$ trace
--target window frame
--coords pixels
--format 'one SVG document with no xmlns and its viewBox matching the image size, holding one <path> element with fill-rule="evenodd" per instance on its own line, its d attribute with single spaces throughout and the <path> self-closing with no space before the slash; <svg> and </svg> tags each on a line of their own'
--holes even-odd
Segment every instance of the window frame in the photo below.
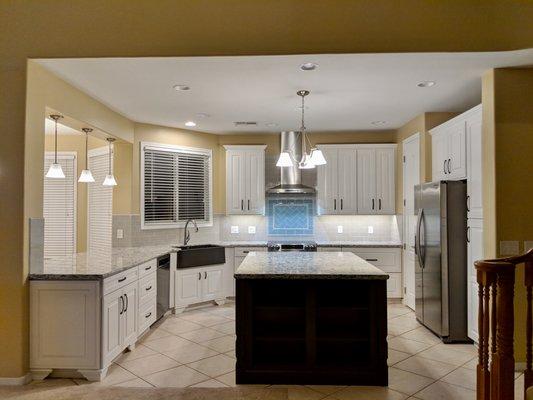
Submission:
<svg viewBox="0 0 533 400">
<path fill-rule="evenodd" d="M 140 162 L 140 188 L 139 186 L 140 196 L 141 226 L 141 230 L 162 229 L 167 229 L 184 228 L 186 221 L 181 221 L 169 223 L 145 223 L 145 181 L 144 177 L 145 165 L 145 149 L 151 149 L 161 151 L 207 156 L 209 158 L 208 179 L 209 200 L 208 215 L 209 221 L 197 221 L 198 227 L 209 227 L 213 226 L 213 153 L 212 149 L 201 148 L 178 145 L 174 145 L 151 142 L 140 142 L 139 152 Z"/>
</svg>

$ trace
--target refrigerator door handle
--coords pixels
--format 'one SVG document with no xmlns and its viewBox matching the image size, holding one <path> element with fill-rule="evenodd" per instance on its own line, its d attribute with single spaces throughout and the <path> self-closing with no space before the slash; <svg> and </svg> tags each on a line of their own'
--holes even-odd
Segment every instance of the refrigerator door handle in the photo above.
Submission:
<svg viewBox="0 0 533 400">
<path fill-rule="evenodd" d="M 423 216 L 423 208 L 420 208 L 418 212 L 417 220 L 417 224 L 415 240 L 415 252 L 417 255 L 420 265 L 420 266 L 423 270 L 424 265 L 423 258 L 421 252 L 421 244 L 420 239 L 421 231 L 421 227 Z"/>
</svg>

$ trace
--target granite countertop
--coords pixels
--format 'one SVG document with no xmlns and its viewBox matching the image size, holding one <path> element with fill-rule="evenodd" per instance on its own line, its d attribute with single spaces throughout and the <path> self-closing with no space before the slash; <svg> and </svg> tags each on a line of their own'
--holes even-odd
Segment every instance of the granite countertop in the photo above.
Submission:
<svg viewBox="0 0 533 400">
<path fill-rule="evenodd" d="M 135 247 L 113 248 L 108 255 L 101 254 L 79 253 L 75 254 L 71 257 L 61 258 L 45 259 L 42 270 L 31 270 L 29 276 L 29 280 L 100 280 L 141 264 L 158 257 L 176 250 L 169 245 L 162 245 L 158 246 L 147 246 Z"/>
<path fill-rule="evenodd" d="M 325 242 L 317 241 L 317 246 L 328 247 L 359 247 L 363 248 L 367 247 L 374 248 L 401 248 L 402 244 L 398 241 L 329 241 Z"/>
<path fill-rule="evenodd" d="M 373 279 L 387 280 L 390 276 L 351 252 L 288 252 L 284 253 L 276 252 L 250 252 L 238 268 L 234 275 L 236 279 Z"/>
</svg>

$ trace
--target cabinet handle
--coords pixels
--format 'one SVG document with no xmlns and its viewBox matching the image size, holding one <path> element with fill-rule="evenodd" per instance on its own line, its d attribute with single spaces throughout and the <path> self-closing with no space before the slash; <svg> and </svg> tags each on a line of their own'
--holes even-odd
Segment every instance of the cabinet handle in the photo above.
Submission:
<svg viewBox="0 0 533 400">
<path fill-rule="evenodd" d="M 199 275 L 198 280 L 201 280 L 201 272 L 199 272 L 198 275 L 198 277 Z"/>
<path fill-rule="evenodd" d="M 343 199 L 340 199 L 340 209 L 343 210 Z"/>
<path fill-rule="evenodd" d="M 466 203 L 467 209 L 467 211 L 470 211 L 470 197 L 471 196 L 467 195 Z"/>
<path fill-rule="evenodd" d="M 244 200 L 241 199 L 241 209 L 243 212 L 244 208 Z"/>
<path fill-rule="evenodd" d="M 375 258 L 371 258 L 369 259 L 364 259 L 367 261 L 371 261 L 376 262 L 379 260 Z"/>
<path fill-rule="evenodd" d="M 250 201 L 248 198 L 247 203 L 247 207 L 249 211 L 250 209 Z"/>
<path fill-rule="evenodd" d="M 147 266 L 149 267 L 145 267 L 145 271 L 147 271 L 151 269 L 151 266 Z"/>
<path fill-rule="evenodd" d="M 468 243 L 470 243 L 470 227 L 467 227 L 467 238 L 466 238 Z"/>
<path fill-rule="evenodd" d="M 336 199 L 334 199 L 334 210 L 336 210 Z"/>
<path fill-rule="evenodd" d="M 381 199 L 378 199 L 379 209 L 380 211 L 381 209 Z"/>
<path fill-rule="evenodd" d="M 126 303 L 124 311 L 124 313 L 127 312 L 129 304 L 129 299 L 127 295 L 128 294 L 124 294 L 125 300 L 126 298 Z"/>
<path fill-rule="evenodd" d="M 149 318 L 152 314 L 150 311 L 149 313 L 145 315 L 145 318 Z"/>
<path fill-rule="evenodd" d="M 244 254 L 248 254 L 250 252 L 247 250 L 241 252 Z"/>
<path fill-rule="evenodd" d="M 446 169 L 446 164 L 447 160 L 444 160 L 443 165 L 443 170 L 444 174 L 447 174 Z"/>
<path fill-rule="evenodd" d="M 152 286 L 150 286 L 144 289 L 147 291 L 148 291 L 152 289 Z"/>
<path fill-rule="evenodd" d="M 375 201 L 376 200 L 372 199 L 372 210 L 374 210 L 375 206 Z"/>
<path fill-rule="evenodd" d="M 451 166 L 450 168 L 451 163 L 451 159 L 448 159 L 448 173 L 451 174 Z"/>
<path fill-rule="evenodd" d="M 120 279 L 118 279 L 119 284 L 120 283 L 126 280 L 128 278 L 126 276 Z"/>
<path fill-rule="evenodd" d="M 207 279 L 207 273 L 205 270 L 204 275 L 204 279 Z"/>
<path fill-rule="evenodd" d="M 120 296 L 121 305 L 121 309 L 119 313 L 119 315 L 122 315 L 124 311 L 124 301 L 123 296 Z"/>
</svg>

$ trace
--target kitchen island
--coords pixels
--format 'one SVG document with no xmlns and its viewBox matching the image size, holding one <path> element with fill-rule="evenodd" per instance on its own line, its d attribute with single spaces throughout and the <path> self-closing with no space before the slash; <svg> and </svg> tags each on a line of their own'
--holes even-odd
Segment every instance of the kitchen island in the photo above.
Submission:
<svg viewBox="0 0 533 400">
<path fill-rule="evenodd" d="M 241 384 L 317 384 L 340 385 L 375 385 L 384 386 L 388 384 L 386 327 L 386 282 L 388 275 L 352 253 L 342 252 L 319 253 L 313 252 L 251 252 L 235 272 L 236 284 L 236 323 L 237 345 L 236 383 Z"/>
</svg>

